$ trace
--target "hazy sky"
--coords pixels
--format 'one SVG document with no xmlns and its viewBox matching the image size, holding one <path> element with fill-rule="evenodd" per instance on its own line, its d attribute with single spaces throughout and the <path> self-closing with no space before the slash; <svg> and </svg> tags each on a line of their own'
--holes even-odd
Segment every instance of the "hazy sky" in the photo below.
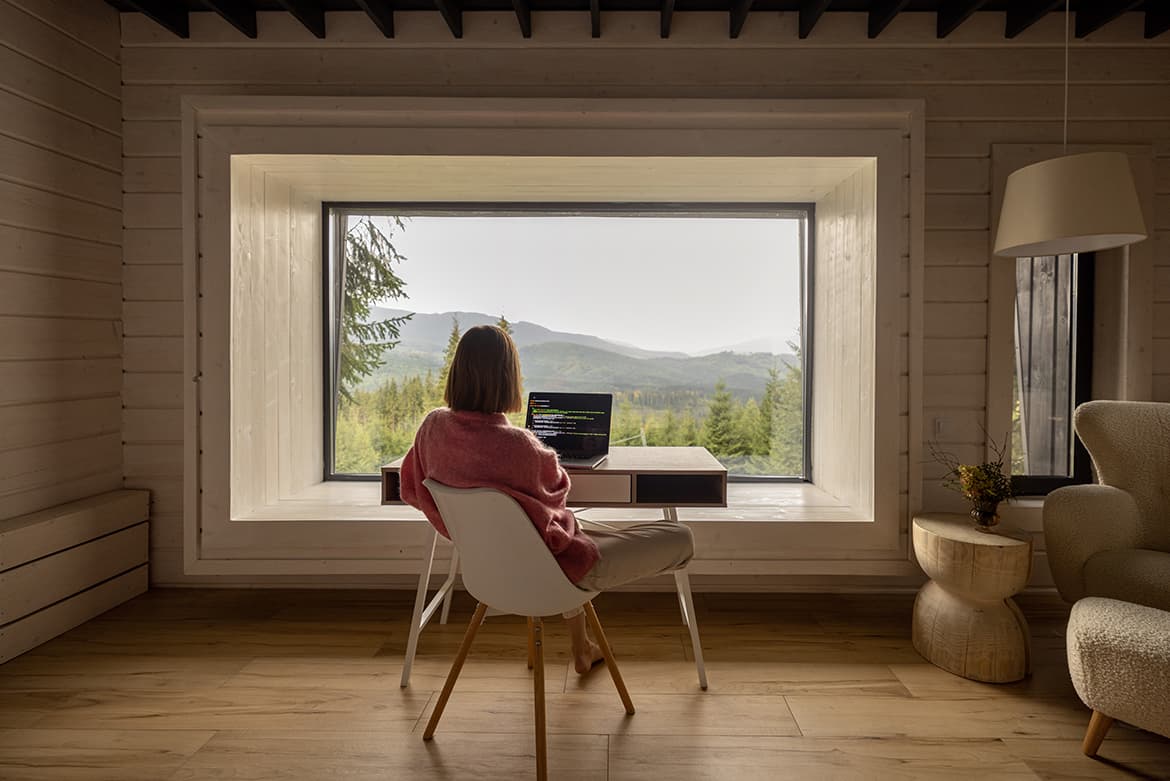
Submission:
<svg viewBox="0 0 1170 781">
<path fill-rule="evenodd" d="M 511 322 L 526 320 L 557 330 L 589 334 L 649 349 L 681 351 L 691 353 L 768 338 L 777 352 L 787 351 L 783 343 L 797 337 L 800 310 L 798 228 L 795 219 L 720 218 L 526 217 L 412 217 L 391 239 L 406 259 L 395 271 L 406 282 L 409 298 L 383 305 L 420 312 L 473 311 L 505 316 Z"/>
</svg>

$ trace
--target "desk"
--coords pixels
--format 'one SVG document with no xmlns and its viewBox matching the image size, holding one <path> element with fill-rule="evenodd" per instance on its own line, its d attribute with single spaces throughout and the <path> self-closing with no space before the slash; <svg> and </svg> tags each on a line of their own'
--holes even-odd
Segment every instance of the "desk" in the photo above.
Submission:
<svg viewBox="0 0 1170 781">
<path fill-rule="evenodd" d="M 567 468 L 572 481 L 567 503 L 571 507 L 618 507 L 675 509 L 679 507 L 726 507 L 727 485 L 727 470 L 703 447 L 612 447 L 605 461 L 594 469 Z M 402 458 L 381 468 L 382 505 L 402 504 L 399 494 L 399 474 Z"/>
<path fill-rule="evenodd" d="M 727 470 L 703 447 L 612 447 L 605 462 L 593 469 L 567 469 L 572 482 L 566 505 L 574 508 L 602 507 L 661 508 L 665 519 L 678 523 L 677 507 L 726 507 Z M 424 554 L 400 686 L 407 687 L 419 635 L 441 605 L 440 623 L 446 623 L 458 567 L 458 551 L 453 552 L 447 578 L 429 603 L 426 597 L 439 535 L 435 533 L 428 553 Z M 685 568 L 674 572 L 683 624 L 689 629 L 701 689 L 708 687 L 688 573 Z M 381 468 L 382 505 L 401 504 L 399 474 L 402 458 Z"/>
</svg>

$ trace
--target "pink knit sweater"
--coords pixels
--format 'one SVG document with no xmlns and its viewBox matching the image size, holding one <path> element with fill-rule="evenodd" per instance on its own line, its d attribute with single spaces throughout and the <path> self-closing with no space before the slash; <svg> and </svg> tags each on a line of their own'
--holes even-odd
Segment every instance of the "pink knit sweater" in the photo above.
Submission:
<svg viewBox="0 0 1170 781">
<path fill-rule="evenodd" d="M 504 414 L 489 414 L 440 408 L 429 413 L 417 432 L 414 444 L 405 457 L 400 474 L 400 497 L 407 503 L 423 511 L 430 522 L 444 537 L 450 537 L 430 494 L 422 483 L 427 477 L 455 488 L 486 487 L 500 490 L 515 499 L 526 512 L 570 581 L 578 582 L 600 558 L 597 546 L 581 529 L 573 514 L 564 504 L 571 484 L 568 475 L 558 462 L 555 451 L 546 447 L 529 430 L 512 426 Z"/>
</svg>

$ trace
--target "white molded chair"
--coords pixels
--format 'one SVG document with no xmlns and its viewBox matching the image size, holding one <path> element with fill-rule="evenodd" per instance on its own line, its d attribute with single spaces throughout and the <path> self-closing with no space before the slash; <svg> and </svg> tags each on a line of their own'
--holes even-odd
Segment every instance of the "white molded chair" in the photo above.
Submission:
<svg viewBox="0 0 1170 781">
<path fill-rule="evenodd" d="M 633 715 L 635 711 L 591 601 L 597 593 L 576 588 L 566 577 L 523 509 L 509 496 L 491 488 L 455 489 L 429 479 L 423 482 L 431 494 L 460 555 L 464 586 L 479 602 L 423 735 L 425 741 L 432 739 L 478 629 L 489 607 L 500 612 L 529 617 L 528 664 L 534 671 L 534 705 L 537 775 L 540 781 L 547 779 L 547 757 L 544 700 L 543 618 L 583 607 L 627 714 Z"/>
<path fill-rule="evenodd" d="M 434 557 L 442 535 L 432 529 L 431 545 L 426 549 L 421 566 L 414 607 L 412 615 L 400 684 L 404 688 L 408 686 L 421 632 L 441 606 L 440 623 L 446 625 L 459 566 L 459 552 L 456 547 L 452 553 L 447 577 L 431 599 L 427 600 L 428 587 L 434 566 Z M 683 623 L 689 631 L 700 687 L 704 692 L 708 687 L 705 665 L 687 569 L 684 567 L 673 572 Z M 663 513 L 666 520 L 678 523 L 677 511 L 673 508 L 666 508 Z M 606 524 L 595 523 L 579 517 L 579 522 L 607 528 Z"/>
</svg>

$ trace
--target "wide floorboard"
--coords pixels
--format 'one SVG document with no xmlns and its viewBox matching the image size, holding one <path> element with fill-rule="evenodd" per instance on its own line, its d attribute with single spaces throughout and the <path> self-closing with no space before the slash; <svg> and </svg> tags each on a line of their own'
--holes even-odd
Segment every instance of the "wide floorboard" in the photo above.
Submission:
<svg viewBox="0 0 1170 781">
<path fill-rule="evenodd" d="M 525 624 L 518 617 L 493 617 L 483 626 L 433 743 L 420 737 L 474 605 L 461 593 L 448 623 L 425 630 L 409 689 L 398 687 L 412 594 L 373 591 L 154 590 L 0 667 L 0 779 L 193 781 L 199 779 L 489 780 L 526 778 L 534 775 L 531 674 L 526 667 Z M 1051 596 L 1021 598 L 1033 631 L 1034 675 L 1017 685 L 987 685 L 957 678 L 924 662 L 909 644 L 912 595 L 695 595 L 710 680 L 708 692 L 699 691 L 689 641 L 671 593 L 605 594 L 595 602 L 639 712 L 627 718 L 603 668 L 578 677 L 569 666 L 565 627 L 559 619 L 548 621 L 546 672 L 550 778 L 576 781 L 853 779 L 1170 779 L 1170 741 L 1118 724 L 1105 741 L 1099 761 L 1084 758 L 1078 748 L 1089 716 L 1070 685 L 1063 647 L 1067 607 Z"/>
</svg>

